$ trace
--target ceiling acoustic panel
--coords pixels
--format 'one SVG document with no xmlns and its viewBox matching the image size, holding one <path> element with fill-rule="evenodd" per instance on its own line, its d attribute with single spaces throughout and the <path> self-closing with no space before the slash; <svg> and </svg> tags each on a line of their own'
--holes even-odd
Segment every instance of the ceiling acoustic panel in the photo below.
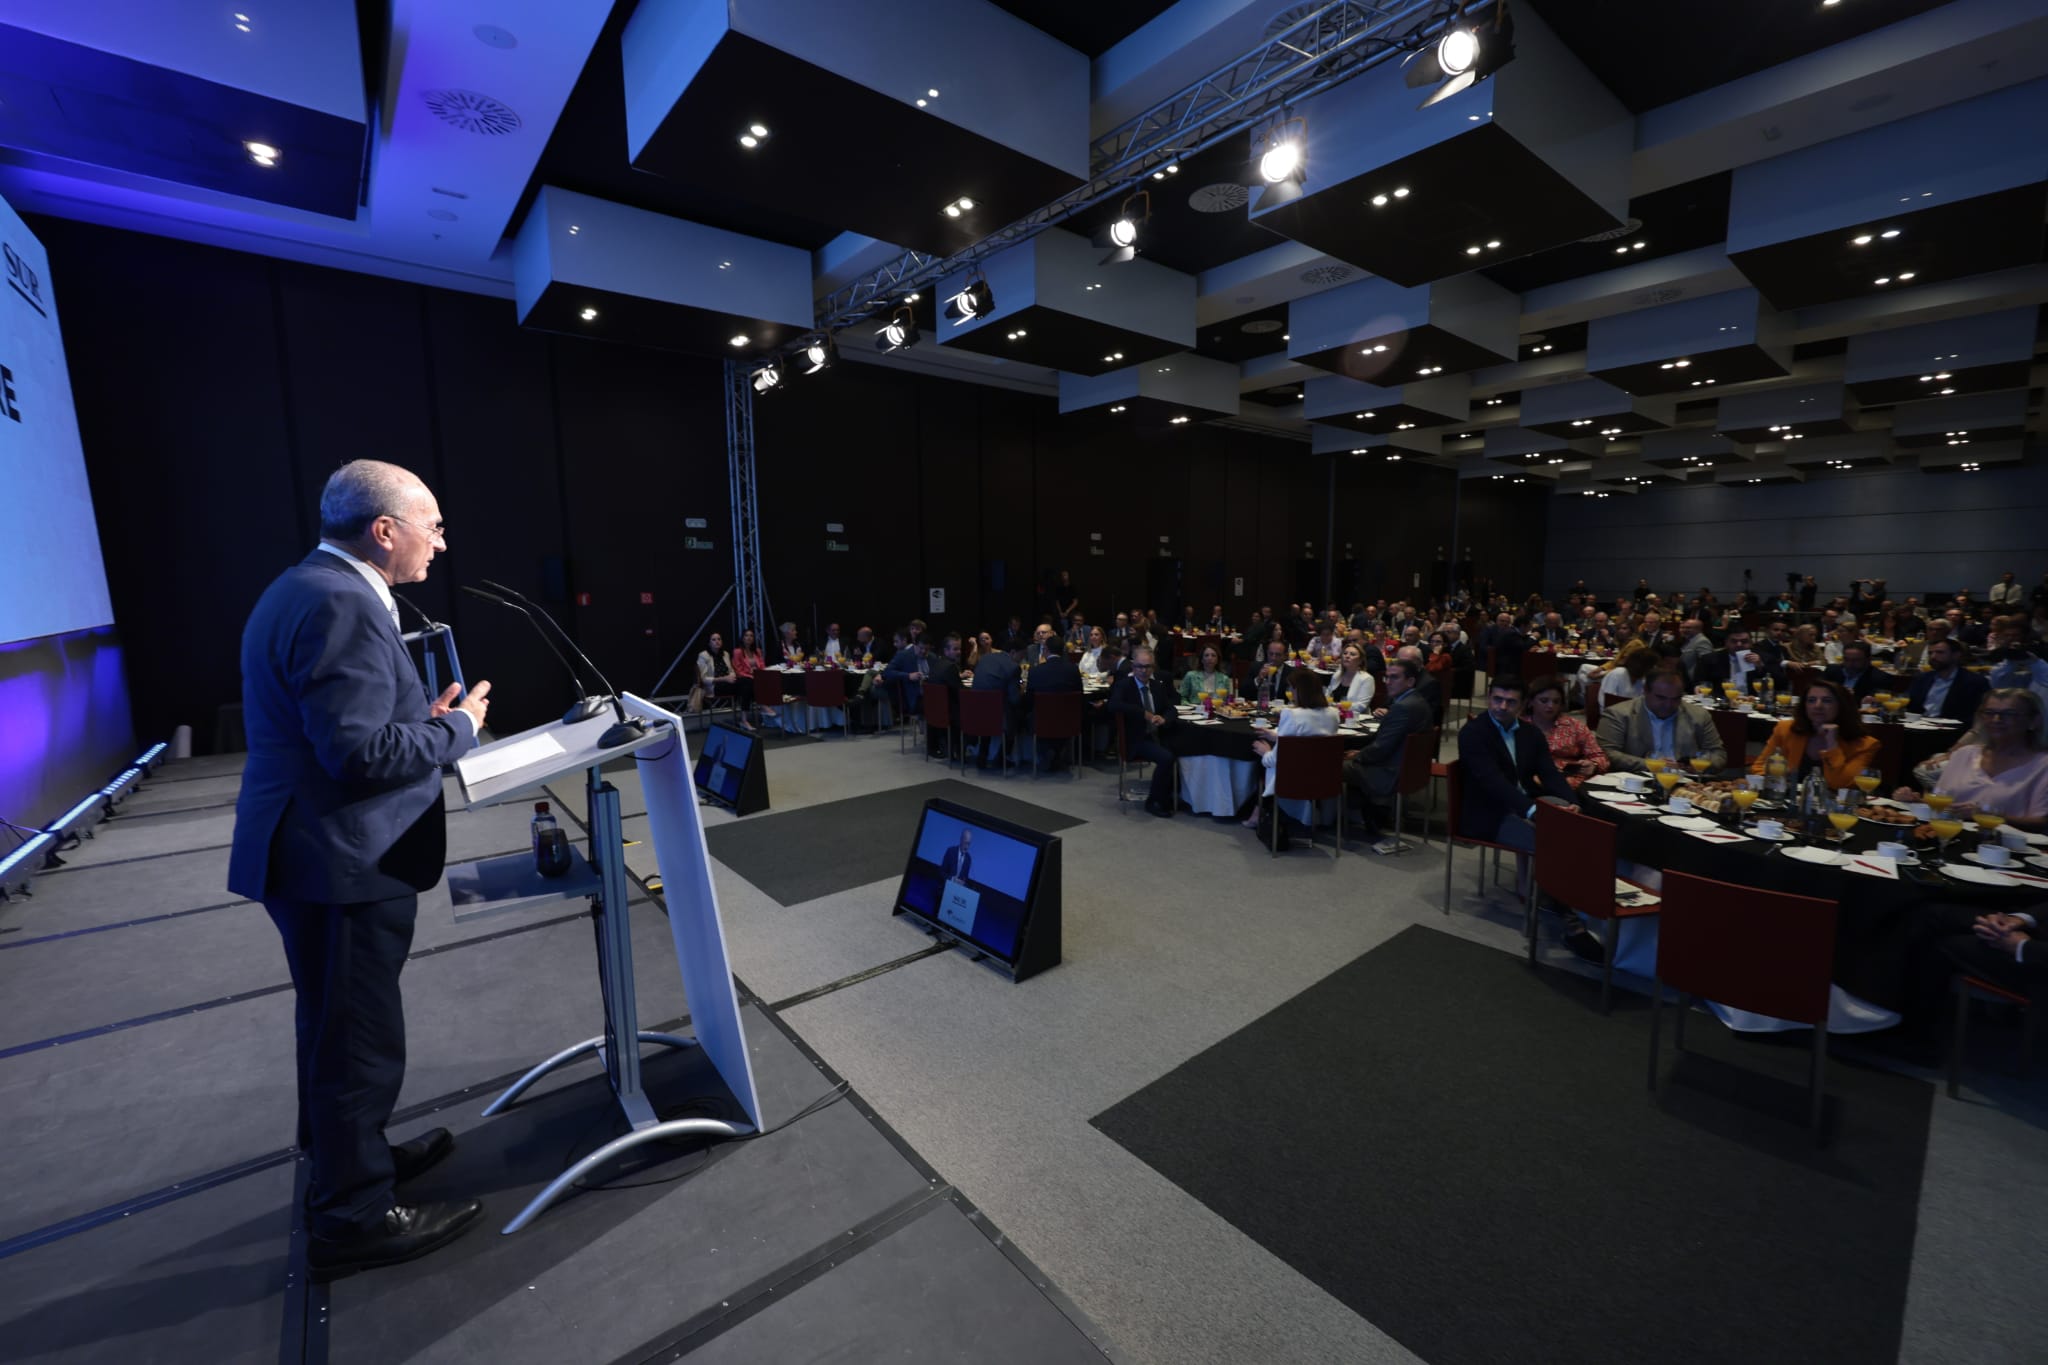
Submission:
<svg viewBox="0 0 2048 1365">
<path fill-rule="evenodd" d="M 1390 386 L 1445 374 L 1465 374 L 1512 360 L 1517 342 L 1519 299 L 1475 273 L 1425 286 L 1404 287 L 1386 279 L 1370 278 L 1300 299 L 1288 306 L 1289 357 L 1296 362 L 1375 385 Z"/>
<path fill-rule="evenodd" d="M 1634 120 L 1525 5 L 1514 7 L 1516 57 L 1492 77 L 1419 111 L 1416 106 L 1428 91 L 1408 88 L 1400 62 L 1387 62 L 1291 109 L 1302 121 L 1306 155 L 1303 194 L 1286 203 L 1253 211 L 1251 221 L 1402 285 L 1420 285 L 1501 263 L 1618 228 L 1625 220 Z"/>
<path fill-rule="evenodd" d="M 1586 366 L 1591 373 L 1631 395 L 1673 395 L 1684 398 L 1714 397 L 1712 390 L 1725 385 L 1781 377 L 1789 373 L 1791 356 L 1790 330 L 1784 318 L 1767 308 L 1754 289 L 1743 288 L 1593 320 L 1588 331 Z"/>
<path fill-rule="evenodd" d="M 962 249 L 1079 185 L 1087 173 L 1089 64 L 1083 55 L 992 4 L 949 7 L 942 24 L 914 0 L 751 0 L 741 5 L 698 0 L 641 0 L 622 38 L 629 157 L 635 169 L 682 183 L 722 185 L 728 194 L 798 218 L 825 219 L 875 239 L 940 254 Z"/>
<path fill-rule="evenodd" d="M 1193 349 L 1195 342 L 1195 278 L 1142 259 L 1105 265 L 1103 249 L 1070 232 L 1050 230 L 989 257 L 977 271 L 949 277 L 933 292 L 939 306 L 977 280 L 987 283 L 994 305 L 986 315 L 960 320 L 940 320 L 935 330 L 942 345 L 1078 375 L 1100 375 Z M 1229 367 L 1234 411 L 1236 366 Z"/>
</svg>

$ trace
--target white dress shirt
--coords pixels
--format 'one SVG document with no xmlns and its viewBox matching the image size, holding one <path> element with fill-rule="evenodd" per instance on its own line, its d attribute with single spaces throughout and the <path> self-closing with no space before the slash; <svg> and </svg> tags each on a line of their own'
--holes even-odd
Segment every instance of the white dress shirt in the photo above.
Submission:
<svg viewBox="0 0 2048 1365">
<path fill-rule="evenodd" d="M 1101 672 L 1100 664 L 1101 646 L 1084 651 L 1078 665 L 1079 672 L 1085 677 L 1095 677 L 1100 676 Z"/>
<path fill-rule="evenodd" d="M 388 583 L 376 568 L 348 551 L 329 542 L 321 541 L 317 548 L 333 555 L 354 567 L 372 587 L 377 594 L 397 633 L 402 637 L 403 631 L 395 599 Z M 472 739 L 477 737 L 478 729 L 475 717 L 466 711 L 454 710 L 449 714 L 458 715 L 468 722 Z"/>
</svg>

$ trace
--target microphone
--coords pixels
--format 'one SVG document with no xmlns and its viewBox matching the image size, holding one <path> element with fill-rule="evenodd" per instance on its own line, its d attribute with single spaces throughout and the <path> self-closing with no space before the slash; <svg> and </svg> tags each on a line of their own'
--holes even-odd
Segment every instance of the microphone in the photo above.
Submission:
<svg viewBox="0 0 2048 1365">
<path fill-rule="evenodd" d="M 392 595 L 393 599 L 402 605 L 419 618 L 425 630 L 432 631 L 443 629 L 440 623 L 435 621 L 419 607 L 408 599 L 393 591 Z"/>
<path fill-rule="evenodd" d="M 609 701 L 618 719 L 599 739 L 599 747 L 613 747 L 646 737 L 649 726 L 628 716 L 617 693 L 598 667 L 557 622 L 545 610 L 504 585 L 486 579 L 482 581 L 486 587 L 517 604 L 527 607 L 554 628 L 555 632 L 591 672 L 605 689 Z"/>
<path fill-rule="evenodd" d="M 606 698 L 588 696 L 580 675 L 562 654 L 526 607 L 492 593 L 467 585 L 461 585 L 461 591 L 498 605 L 512 609 L 527 617 L 551 652 L 570 675 L 578 700 L 562 717 L 563 724 L 575 724 L 592 719 L 602 714 L 606 708 Z"/>
</svg>

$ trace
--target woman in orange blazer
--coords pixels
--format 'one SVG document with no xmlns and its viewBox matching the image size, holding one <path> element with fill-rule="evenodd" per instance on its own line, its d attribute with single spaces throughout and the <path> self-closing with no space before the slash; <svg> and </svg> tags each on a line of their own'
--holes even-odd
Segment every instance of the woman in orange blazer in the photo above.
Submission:
<svg viewBox="0 0 2048 1365">
<path fill-rule="evenodd" d="M 1778 723 L 1750 770 L 1761 775 L 1773 754 L 1782 756 L 1795 779 L 1803 779 L 1809 768 L 1818 764 L 1831 791 L 1850 787 L 1863 769 L 1876 765 L 1879 743 L 1876 737 L 1868 734 L 1847 691 L 1834 682 L 1821 679 L 1812 681 L 1804 692 L 1796 715 Z"/>
</svg>

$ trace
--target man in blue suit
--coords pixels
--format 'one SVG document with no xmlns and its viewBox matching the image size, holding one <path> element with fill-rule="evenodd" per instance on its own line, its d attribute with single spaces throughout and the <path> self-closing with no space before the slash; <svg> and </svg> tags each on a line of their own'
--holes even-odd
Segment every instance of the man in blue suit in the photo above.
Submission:
<svg viewBox="0 0 2048 1365">
<path fill-rule="evenodd" d="M 1926 660 L 1930 670 L 1915 679 L 1909 691 L 1908 710 L 1930 717 L 1968 722 L 1974 719 L 1977 706 L 1989 689 L 1989 683 L 1982 675 L 1971 673 L 1962 667 L 1963 652 L 1953 639 L 1931 640 L 1926 647 Z"/>
<path fill-rule="evenodd" d="M 962 828 L 959 845 L 945 851 L 942 861 L 942 873 L 948 881 L 956 880 L 964 883 L 969 880 L 972 858 L 970 850 L 972 831 Z"/>
<path fill-rule="evenodd" d="M 267 588 L 246 624 L 241 655 L 248 756 L 238 800 L 228 886 L 233 893 L 261 901 L 280 932 L 296 995 L 300 1146 L 312 1159 L 307 1211 L 310 1268 L 322 1279 L 411 1259 L 453 1240 L 482 1212 L 478 1200 L 412 1206 L 398 1199 L 397 1186 L 448 1154 L 454 1139 L 441 1129 L 394 1149 L 383 1135 L 404 1078 L 405 1040 L 399 977 L 412 941 L 418 894 L 439 882 L 446 852 L 441 767 L 474 747 L 487 712 L 489 683 L 477 682 L 463 698 L 455 685 L 429 704 L 401 636 L 392 585 L 421 581 L 445 536 L 437 501 L 418 477 L 395 465 L 361 459 L 340 468 L 320 496 L 321 544 Z"/>
</svg>

